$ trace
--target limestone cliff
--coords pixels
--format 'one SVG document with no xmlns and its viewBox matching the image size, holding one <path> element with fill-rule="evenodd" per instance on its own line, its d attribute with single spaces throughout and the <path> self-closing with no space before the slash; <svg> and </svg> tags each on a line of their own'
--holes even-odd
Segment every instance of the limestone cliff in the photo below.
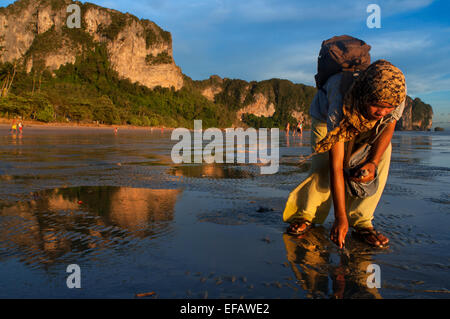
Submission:
<svg viewBox="0 0 450 319">
<path fill-rule="evenodd" d="M 412 130 L 412 100 L 408 95 L 406 98 L 405 107 L 402 116 L 396 125 L 396 130 Z"/>
<path fill-rule="evenodd" d="M 172 43 L 171 34 L 148 20 L 141 20 L 130 14 L 125 14 L 89 3 L 84 4 L 67 0 L 19 0 L 5 8 L 0 8 L 0 46 L 6 47 L 0 59 L 1 62 L 8 62 L 17 61 L 29 72 L 46 68 L 52 71 L 67 63 L 74 63 L 78 56 L 96 44 L 104 44 L 107 48 L 110 61 L 113 68 L 121 78 L 127 78 L 133 82 L 137 82 L 150 88 L 157 86 L 179 89 L 183 86 L 183 77 L 180 69 L 173 60 Z M 67 13 L 67 7 L 74 3 L 81 7 L 81 29 L 71 29 L 67 27 L 67 19 L 73 12 Z"/>
<path fill-rule="evenodd" d="M 423 131 L 431 129 L 432 125 L 433 111 L 431 105 L 425 103 L 419 98 L 412 99 L 411 97 L 407 96 L 405 107 L 402 117 L 397 123 L 396 128 L 398 130 L 421 130 Z"/>
<path fill-rule="evenodd" d="M 430 130 L 432 126 L 433 111 L 431 105 L 424 103 L 420 98 L 416 98 L 413 100 L 412 111 L 412 130 Z"/>
<path fill-rule="evenodd" d="M 200 81 L 193 81 L 193 86 L 197 89 L 209 100 L 226 106 L 231 109 L 236 111 L 235 125 L 240 125 L 245 115 L 251 115 L 261 118 L 273 118 L 273 125 L 285 125 L 285 121 L 297 122 L 302 121 L 309 125 L 309 106 L 315 93 L 315 88 L 301 84 L 296 84 L 287 80 L 277 79 L 272 79 L 258 82 L 254 81 L 249 82 L 237 79 L 223 79 L 215 75 L 206 80 Z"/>
<path fill-rule="evenodd" d="M 88 3 L 75 2 L 68 0 L 18 0 L 7 7 L 0 7 L 0 62 L 12 62 L 29 74 L 18 72 L 16 76 L 22 78 L 21 86 L 10 88 L 13 94 L 20 95 L 35 91 L 35 81 L 39 81 L 38 88 L 41 93 L 41 77 L 49 79 L 53 76 L 77 74 L 77 86 L 87 82 L 96 88 L 94 94 L 80 97 L 80 94 L 70 94 L 74 90 L 59 87 L 56 82 L 53 87 L 42 88 L 48 92 L 54 92 L 56 88 L 62 91 L 57 94 L 44 94 L 52 109 L 41 116 L 36 112 L 13 111 L 12 114 L 49 121 L 73 119 L 106 123 L 134 123 L 138 125 L 164 125 L 174 126 L 178 123 L 186 124 L 184 119 L 200 116 L 209 117 L 211 123 L 229 123 L 238 126 L 242 124 L 269 127 L 284 127 L 288 121 L 292 124 L 302 120 L 307 127 L 310 123 L 309 107 L 316 91 L 314 87 L 279 79 L 272 79 L 258 82 L 224 78 L 215 75 L 204 81 L 194 81 L 182 73 L 173 60 L 172 35 L 151 21 Z M 426 130 L 431 128 L 433 112 L 430 106 L 417 99 L 409 99 L 402 119 L 397 128 L 406 130 L 415 129 Z M 150 88 L 160 87 L 180 89 L 186 88 L 182 96 L 174 97 L 168 93 L 165 97 L 158 96 L 158 90 L 141 90 L 127 84 L 118 84 L 117 78 L 127 79 Z M 74 11 L 67 12 L 69 4 L 77 4 L 80 9 L 81 28 L 69 28 L 67 23 Z M 8 100 L 0 111 L 9 116 L 15 102 Z M 133 98 L 138 90 L 146 96 L 147 106 Z M 107 111 L 92 113 L 93 106 L 103 106 Z M 166 109 L 160 110 L 160 98 L 167 102 Z M 113 77 L 114 83 L 102 84 Z M 41 74 L 35 80 L 36 73 Z M 226 119 L 221 122 L 217 119 Z"/>
<path fill-rule="evenodd" d="M 237 117 L 240 121 L 242 119 L 242 115 L 247 113 L 248 114 L 252 114 L 259 117 L 263 116 L 266 117 L 271 117 L 275 112 L 275 105 L 272 103 L 268 101 L 267 97 L 260 93 L 257 93 L 254 98 L 255 100 L 254 102 L 247 105 L 241 109 L 237 111 Z"/>
</svg>

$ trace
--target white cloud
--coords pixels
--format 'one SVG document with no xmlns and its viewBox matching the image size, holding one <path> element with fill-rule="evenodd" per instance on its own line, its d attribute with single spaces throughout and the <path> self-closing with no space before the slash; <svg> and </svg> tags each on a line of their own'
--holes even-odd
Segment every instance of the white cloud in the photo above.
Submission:
<svg viewBox="0 0 450 319">
<path fill-rule="evenodd" d="M 449 28 L 444 28 L 430 27 L 426 29 L 415 29 L 410 31 L 388 32 L 380 34 L 376 37 L 366 37 L 367 42 L 372 46 L 371 52 L 373 60 L 382 58 L 390 61 L 404 71 L 407 81 L 409 94 L 414 95 L 418 95 L 450 89 L 450 69 L 446 66 L 450 65 L 450 43 L 442 40 L 449 38 L 450 32 Z"/>
<path fill-rule="evenodd" d="M 425 34 L 415 31 L 409 31 L 405 32 L 398 32 L 379 35 L 376 37 L 369 37 L 365 38 L 366 42 L 372 46 L 371 55 L 374 57 L 382 58 L 388 56 L 394 56 L 407 53 L 420 51 L 431 48 L 433 42 L 429 34 Z"/>
<path fill-rule="evenodd" d="M 450 74 L 432 73 L 428 73 L 412 73 L 407 76 L 408 90 L 412 95 L 426 94 L 448 90 L 450 87 L 450 78 L 445 78 Z"/>
<path fill-rule="evenodd" d="M 218 0 L 214 1 L 201 2 L 201 6 L 211 9 L 211 15 L 221 21 L 228 19 L 245 19 L 245 21 L 255 23 L 261 23 L 287 21 L 305 22 L 310 21 L 320 22 L 329 21 L 341 21 L 346 22 L 358 20 L 365 20 L 367 16 L 366 7 L 373 2 L 373 0 L 363 1 L 345 0 L 309 1 L 287 0 L 289 1 L 269 0 Z M 429 6 L 434 0 L 382 0 L 377 2 L 381 8 L 383 17 L 389 17 L 397 14 L 415 10 Z M 183 2 L 177 4 L 183 6 Z"/>
</svg>

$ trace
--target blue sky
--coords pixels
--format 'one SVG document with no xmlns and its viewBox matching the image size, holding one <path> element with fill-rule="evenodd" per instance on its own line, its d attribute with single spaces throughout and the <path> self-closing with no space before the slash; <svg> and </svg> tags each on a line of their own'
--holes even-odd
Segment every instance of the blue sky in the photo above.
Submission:
<svg viewBox="0 0 450 319">
<path fill-rule="evenodd" d="M 414 0 L 355 1 L 351 0 L 311 1 L 277 0 L 119 0 L 91 0 L 90 2 L 152 20 L 164 29 L 172 33 L 175 62 L 185 74 L 196 80 L 204 79 L 213 74 L 223 77 L 244 79 L 248 81 L 275 78 L 284 78 L 294 82 L 313 85 L 318 53 L 322 41 L 335 35 L 348 34 L 362 39 L 372 46 L 372 60 L 383 58 L 390 61 L 405 73 L 409 95 L 420 98 L 434 107 L 434 122 L 448 122 L 450 118 L 450 1 Z M 367 6 L 373 3 L 381 7 L 381 29 L 369 29 L 365 22 L 370 14 L 366 12 Z M 15 1 L 1 1 L 3 6 Z"/>
</svg>

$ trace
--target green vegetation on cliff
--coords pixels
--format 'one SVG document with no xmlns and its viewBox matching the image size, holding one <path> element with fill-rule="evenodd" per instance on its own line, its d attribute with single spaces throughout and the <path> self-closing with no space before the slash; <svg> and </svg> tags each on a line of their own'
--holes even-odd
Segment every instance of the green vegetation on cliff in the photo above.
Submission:
<svg viewBox="0 0 450 319">
<path fill-rule="evenodd" d="M 153 44 L 157 44 L 164 43 L 171 44 L 172 40 L 171 33 L 160 28 L 159 26 L 152 22 L 148 20 L 145 19 L 140 21 L 143 22 L 145 26 L 145 33 L 146 45 L 147 49 L 153 45 Z"/>
<path fill-rule="evenodd" d="M 193 127 L 193 119 L 203 119 L 203 127 L 230 127 L 236 120 L 236 111 L 255 102 L 255 95 L 262 94 L 268 99 L 267 105 L 271 104 L 275 105 L 275 114 L 266 120 L 250 116 L 244 116 L 245 123 L 252 126 L 284 126 L 286 121 L 294 121 L 290 115 L 293 110 L 307 112 L 305 105 L 309 105 L 314 88 L 277 79 L 259 82 L 247 82 L 242 80 L 222 79 L 216 76 L 204 81 L 194 81 L 185 75 L 183 89 L 177 90 L 158 87 L 152 89 L 120 78 L 110 64 L 106 44 L 116 40 L 122 30 L 137 23 L 136 29 L 145 40 L 147 48 L 157 45 L 168 44 L 168 50 L 156 55 L 147 55 L 146 61 L 149 65 L 170 64 L 174 62 L 169 53 L 171 49 L 171 34 L 149 20 L 141 20 L 130 14 L 104 8 L 88 2 L 83 3 L 75 1 L 82 9 L 81 29 L 70 29 L 65 26 L 52 27 L 45 32 L 38 34 L 37 9 L 49 7 L 54 15 L 61 14 L 67 4 L 74 2 L 67 0 L 19 0 L 1 11 L 9 15 L 31 10 L 33 16 L 28 24 L 27 33 L 34 36 L 34 40 L 21 60 L 0 64 L 0 81 L 10 81 L 14 73 L 11 89 L 6 91 L 0 102 L 0 116 L 29 118 L 47 122 L 54 121 L 98 122 L 109 124 L 158 125 Z M 86 31 L 86 21 L 90 10 L 99 10 L 104 16 L 99 23 L 97 33 L 106 43 L 100 44 L 95 42 L 93 36 Z M 46 69 L 46 62 L 50 56 L 56 52 L 76 56 L 76 61 L 62 66 L 52 73 Z M 213 92 L 219 92 L 212 102 L 202 95 L 202 91 L 212 85 L 219 88 Z M 31 67 L 30 73 L 24 71 Z"/>
<path fill-rule="evenodd" d="M 433 112 L 431 105 L 425 103 L 419 98 L 415 98 L 412 103 L 412 117 L 413 129 L 422 130 L 426 130 L 431 129 L 432 122 Z"/>
<path fill-rule="evenodd" d="M 98 32 L 104 37 L 112 41 L 115 40 L 120 31 L 121 31 L 127 26 L 128 20 L 126 15 L 114 12 L 110 12 L 111 22 L 110 24 L 106 25 L 100 24 L 98 27 Z"/>
<path fill-rule="evenodd" d="M 158 87 L 152 90 L 144 86 L 119 78 L 116 72 L 111 68 L 106 47 L 102 45 L 96 45 L 94 50 L 86 52 L 78 58 L 74 64 L 66 64 L 55 71 L 55 77 L 48 71 L 41 72 L 38 77 L 34 72 L 28 74 L 24 71 L 18 71 L 9 95 L 0 100 L 0 117 L 13 117 L 20 116 L 27 119 L 34 119 L 47 122 L 54 121 L 64 121 L 89 122 L 96 121 L 107 124 L 130 124 L 135 125 L 175 127 L 179 126 L 192 128 L 194 119 L 203 119 L 203 127 L 225 127 L 231 124 L 234 114 L 209 101 L 196 90 L 185 88 L 178 91 L 170 89 Z M 0 79 L 13 69 L 10 63 L 0 64 Z M 40 78 L 41 85 L 37 84 Z"/>
<path fill-rule="evenodd" d="M 146 43 L 147 48 L 164 44 L 166 50 L 156 55 L 148 54 L 145 59 L 148 65 L 173 64 L 173 59 L 169 53 L 172 49 L 172 40 L 170 32 L 165 31 L 153 22 L 89 3 L 75 2 L 80 5 L 83 16 L 81 29 L 70 29 L 64 25 L 58 29 L 53 26 L 45 32 L 38 34 L 37 11 L 33 11 L 33 18 L 27 22 L 27 35 L 34 35 L 34 40 L 22 59 L 8 63 L 0 63 L 0 83 L 12 83 L 10 90 L 4 89 L 0 101 L 0 116 L 29 118 L 47 122 L 55 121 L 98 122 L 108 124 L 121 124 L 193 127 L 193 119 L 202 119 L 204 127 L 228 127 L 236 123 L 236 112 L 245 107 L 261 110 L 261 101 L 266 101 L 266 107 L 274 107 L 275 111 L 271 117 L 258 117 L 253 114 L 243 114 L 241 119 L 247 125 L 253 127 L 285 127 L 286 123 L 297 124 L 293 116 L 308 117 L 309 106 L 316 92 L 316 88 L 282 79 L 272 79 L 258 82 L 212 76 L 204 81 L 195 81 L 184 75 L 184 87 L 179 90 L 157 87 L 153 89 L 120 78 L 111 66 L 106 44 L 116 40 L 120 32 L 130 25 Z M 20 0 L 5 8 L 0 8 L 0 13 L 14 16 L 26 8 L 51 6 L 53 12 L 62 10 L 71 0 Z M 416 98 L 412 103 L 412 121 L 417 129 L 431 128 L 432 112 L 431 106 Z M 90 9 L 100 10 L 106 17 L 98 27 L 98 33 L 106 43 L 98 44 L 86 30 L 85 19 Z M 45 68 L 46 58 L 61 49 L 65 53 L 78 57 L 73 64 L 67 64 L 52 73 Z M 30 73 L 23 71 L 32 59 L 33 63 Z M 0 55 L 8 48 L 0 45 Z M 203 91 L 212 101 L 202 96 Z"/>
<path fill-rule="evenodd" d="M 165 51 L 164 52 L 158 53 L 158 55 L 157 56 L 153 56 L 152 54 L 147 55 L 145 60 L 147 64 L 152 65 L 165 64 L 169 64 L 173 62 L 173 60 L 171 56 Z"/>
<path fill-rule="evenodd" d="M 314 87 L 301 84 L 295 84 L 287 80 L 276 79 L 269 80 L 258 82 L 254 89 L 254 93 L 260 93 L 268 97 L 268 103 L 273 103 L 275 106 L 275 114 L 270 118 L 273 122 L 273 126 L 265 126 L 268 127 L 284 127 L 288 121 L 292 125 L 297 125 L 296 120 L 291 115 L 293 111 L 299 111 L 309 115 L 309 108 L 316 91 Z"/>
<path fill-rule="evenodd" d="M 61 33 L 57 31 L 54 26 L 45 32 L 40 34 L 36 34 L 36 35 L 29 49 L 25 54 L 25 59 L 33 58 L 33 67 L 42 71 L 45 67 L 45 62 L 44 58 L 51 52 L 60 49 L 63 45 L 63 38 Z"/>
<path fill-rule="evenodd" d="M 3 53 L 5 50 L 6 49 L 5 46 L 0 45 L 0 57 L 2 57 Z M 0 36 L 0 42 L 3 42 L 4 40 L 4 36 Z"/>
<path fill-rule="evenodd" d="M 267 106 L 272 103 L 275 107 L 275 113 L 270 117 L 258 117 L 252 114 L 243 115 L 242 121 L 249 126 L 257 128 L 262 127 L 284 127 L 288 121 L 293 125 L 297 122 L 291 115 L 293 111 L 302 112 L 305 114 L 309 114 L 309 107 L 316 91 L 314 87 L 301 84 L 295 84 L 290 81 L 281 79 L 272 79 L 259 82 L 254 81 L 250 82 L 236 79 L 225 79 L 220 83 L 217 78 L 211 78 L 197 84 L 197 87 L 203 88 L 209 85 L 220 86 L 223 90 L 215 96 L 215 103 L 226 105 L 231 110 L 236 111 L 246 106 L 255 102 L 255 96 L 260 94 L 267 98 Z"/>
<path fill-rule="evenodd" d="M 234 80 L 228 79 L 224 79 L 222 86 L 223 91 L 215 96 L 215 102 L 221 104 L 227 105 L 232 109 L 236 111 L 244 106 L 253 102 L 253 97 L 248 90 L 250 86 L 249 83 L 243 80 L 235 79 Z"/>
<path fill-rule="evenodd" d="M 0 117 L 20 117 L 48 122 L 55 121 L 97 122 L 108 124 L 121 124 L 193 127 L 193 119 L 203 119 L 205 127 L 223 127 L 231 125 L 233 118 L 233 113 L 222 106 L 209 101 L 197 90 L 187 87 L 177 91 L 173 89 L 158 87 L 151 89 L 122 78 L 112 68 L 106 47 L 108 42 L 115 40 L 121 31 L 135 23 L 138 31 L 142 27 L 140 36 L 144 37 L 147 47 L 164 44 L 171 48 L 171 34 L 147 19 L 141 20 L 130 14 L 123 14 L 118 11 L 104 8 L 91 3 L 74 2 L 81 6 L 82 20 L 82 28 L 52 27 L 45 32 L 37 34 L 37 13 L 34 11 L 28 31 L 35 36 L 31 46 L 20 60 L 0 64 L 0 83 L 9 83 L 14 76 L 10 90 L 4 90 L 4 96 L 0 98 Z M 27 9 L 35 10 L 39 7 L 51 7 L 54 15 L 72 1 L 64 0 L 20 0 L 0 11 L 8 15 L 19 14 Z M 86 30 L 85 19 L 88 12 L 93 9 L 98 10 L 110 17 L 111 24 L 105 18 L 98 28 L 98 35 L 106 39 L 105 43 L 97 43 Z M 75 62 L 64 65 L 52 73 L 46 69 L 45 62 L 48 56 L 62 49 L 77 57 Z M 148 56 L 147 61 L 151 65 L 173 63 L 172 58 L 167 51 L 154 56 Z M 30 61 L 33 61 L 30 73 L 24 72 Z"/>
</svg>

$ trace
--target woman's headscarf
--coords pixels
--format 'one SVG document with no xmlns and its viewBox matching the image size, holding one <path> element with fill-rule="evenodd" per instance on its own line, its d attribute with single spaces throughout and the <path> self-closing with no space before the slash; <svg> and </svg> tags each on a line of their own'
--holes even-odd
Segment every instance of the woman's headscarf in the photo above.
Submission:
<svg viewBox="0 0 450 319">
<path fill-rule="evenodd" d="M 396 107 L 400 105 L 406 97 L 405 77 L 399 69 L 386 60 L 378 60 L 372 64 L 356 79 L 343 99 L 343 118 L 338 127 L 328 133 L 325 138 L 318 142 L 315 147 L 315 153 L 327 152 L 336 143 L 342 141 L 342 142 L 349 141 L 359 134 L 371 130 L 379 120 L 372 120 L 367 118 L 367 108 L 369 105 L 382 104 L 387 104 Z"/>
</svg>

